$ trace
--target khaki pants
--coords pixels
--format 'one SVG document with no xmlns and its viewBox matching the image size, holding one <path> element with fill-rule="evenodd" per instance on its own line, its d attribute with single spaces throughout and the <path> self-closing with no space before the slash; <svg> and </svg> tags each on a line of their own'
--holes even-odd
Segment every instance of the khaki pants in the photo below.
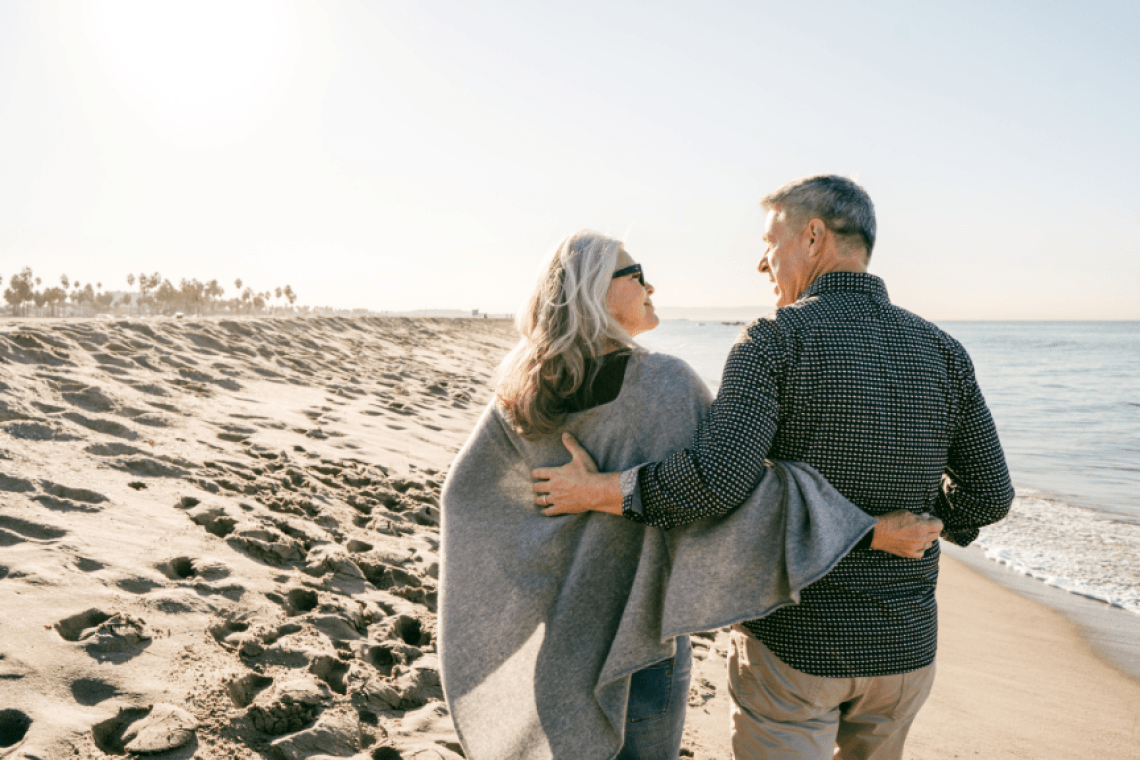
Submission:
<svg viewBox="0 0 1140 760">
<path fill-rule="evenodd" d="M 841 760 L 901 760 L 903 747 L 910 725 L 932 689 L 936 665 L 897 675 L 853 678 L 829 678 L 810 675 L 794 669 L 781 661 L 760 641 L 738 627 L 733 629 L 729 663 L 729 686 L 732 703 L 731 728 L 734 760 L 831 760 L 837 744 Z"/>
</svg>

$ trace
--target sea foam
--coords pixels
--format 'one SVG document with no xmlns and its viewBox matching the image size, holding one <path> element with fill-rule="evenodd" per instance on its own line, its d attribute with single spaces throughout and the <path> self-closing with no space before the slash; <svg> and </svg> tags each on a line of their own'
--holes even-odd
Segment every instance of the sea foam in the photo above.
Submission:
<svg viewBox="0 0 1140 760">
<path fill-rule="evenodd" d="M 985 556 L 1024 574 L 1066 591 L 1095 599 L 1140 614 L 1140 525 L 1120 517 L 1067 504 L 1035 490 L 1019 488 L 1008 517 L 996 524 L 984 528 L 977 542 L 984 550 Z"/>
</svg>

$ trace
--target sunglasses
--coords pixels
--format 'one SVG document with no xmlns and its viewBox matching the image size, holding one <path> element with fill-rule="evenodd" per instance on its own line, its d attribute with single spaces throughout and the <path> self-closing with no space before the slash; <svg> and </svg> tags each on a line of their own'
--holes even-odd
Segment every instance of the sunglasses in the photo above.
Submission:
<svg viewBox="0 0 1140 760">
<path fill-rule="evenodd" d="M 643 287 L 646 286 L 641 264 L 635 264 L 616 271 L 612 276 L 612 280 L 623 276 L 636 274 L 636 278 Z"/>
</svg>

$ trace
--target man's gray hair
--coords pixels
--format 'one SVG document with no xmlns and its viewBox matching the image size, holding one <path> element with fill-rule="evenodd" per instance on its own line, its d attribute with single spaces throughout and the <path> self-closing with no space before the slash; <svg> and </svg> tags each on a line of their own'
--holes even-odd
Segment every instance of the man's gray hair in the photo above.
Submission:
<svg viewBox="0 0 1140 760">
<path fill-rule="evenodd" d="M 874 209 L 871 199 L 864 189 L 850 179 L 836 175 L 818 175 L 791 182 L 761 199 L 761 205 L 769 209 L 778 207 L 798 224 L 805 225 L 812 219 L 819 218 L 834 234 L 842 236 L 859 236 L 864 244 L 869 258 L 877 235 Z"/>
</svg>

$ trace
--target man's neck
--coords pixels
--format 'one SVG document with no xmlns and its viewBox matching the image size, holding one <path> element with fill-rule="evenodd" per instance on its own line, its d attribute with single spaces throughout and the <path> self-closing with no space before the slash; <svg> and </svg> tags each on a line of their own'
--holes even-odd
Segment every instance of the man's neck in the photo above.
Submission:
<svg viewBox="0 0 1140 760">
<path fill-rule="evenodd" d="M 802 291 L 797 295 L 797 299 L 821 277 L 827 274 L 838 272 L 859 273 L 867 273 L 868 263 L 865 258 L 858 259 L 851 257 L 833 257 L 819 265 Z"/>
<path fill-rule="evenodd" d="M 825 273 L 839 272 L 860 273 L 866 273 L 868 268 L 868 263 L 865 261 L 844 260 L 837 263 Z"/>
</svg>

